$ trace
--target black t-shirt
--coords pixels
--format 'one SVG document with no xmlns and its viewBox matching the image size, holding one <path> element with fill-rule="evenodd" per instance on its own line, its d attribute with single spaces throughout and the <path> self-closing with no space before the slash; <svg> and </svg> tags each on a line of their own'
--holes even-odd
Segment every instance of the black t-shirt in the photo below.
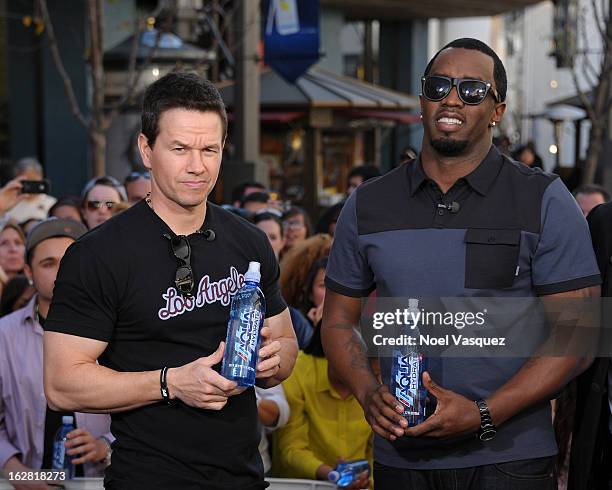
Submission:
<svg viewBox="0 0 612 490">
<path fill-rule="evenodd" d="M 88 233 L 70 247 L 62 260 L 45 329 L 108 342 L 108 346 L 99 360 L 100 364 L 121 372 L 157 370 L 164 366 L 177 367 L 213 353 L 225 337 L 231 298 L 242 283 L 249 261 L 260 261 L 262 275 L 261 288 L 266 298 L 266 317 L 277 315 L 286 308 L 278 285 L 279 269 L 272 249 L 264 233 L 251 224 L 209 202 L 203 229 L 213 229 L 217 237 L 209 242 L 204 234 L 193 234 L 188 237 L 191 248 L 191 262 L 196 283 L 193 299 L 187 300 L 178 294 L 174 285 L 177 261 L 172 254 L 169 240 L 162 235 L 172 233 L 166 224 L 142 201 Z M 193 408 L 181 403 L 173 407 L 161 402 L 112 415 L 112 432 L 116 439 L 111 465 L 106 474 L 106 487 L 116 489 L 248 489 L 265 488 L 263 469 L 258 451 L 259 431 L 254 390 L 249 388 L 244 393 L 230 398 L 224 408 L 218 411 Z"/>
</svg>

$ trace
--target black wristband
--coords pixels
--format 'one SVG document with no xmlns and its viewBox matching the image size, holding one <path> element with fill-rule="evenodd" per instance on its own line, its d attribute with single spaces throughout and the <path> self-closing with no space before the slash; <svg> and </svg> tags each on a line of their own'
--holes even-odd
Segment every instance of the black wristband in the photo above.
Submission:
<svg viewBox="0 0 612 490">
<path fill-rule="evenodd" d="M 175 405 L 177 402 L 177 400 L 170 397 L 169 390 L 167 384 L 167 375 L 168 367 L 162 367 L 160 374 L 160 389 L 163 400 L 170 405 Z"/>
</svg>

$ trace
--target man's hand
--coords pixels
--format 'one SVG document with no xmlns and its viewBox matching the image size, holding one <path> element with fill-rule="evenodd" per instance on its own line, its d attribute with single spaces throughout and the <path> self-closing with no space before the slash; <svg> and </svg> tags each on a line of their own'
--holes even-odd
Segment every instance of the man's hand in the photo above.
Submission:
<svg viewBox="0 0 612 490">
<path fill-rule="evenodd" d="M 308 319 L 311 321 L 312 325 L 316 325 L 321 321 L 323 314 L 324 301 L 318 307 L 314 307 L 309 310 L 307 314 Z"/>
<path fill-rule="evenodd" d="M 7 461 L 3 469 L 4 475 L 8 480 L 9 477 L 9 472 L 30 472 L 35 470 L 24 465 L 14 456 Z M 52 490 L 46 483 L 42 482 L 10 481 L 15 490 Z M 2 474 L 0 471 L 0 477 Z"/>
<path fill-rule="evenodd" d="M 198 359 L 181 367 L 168 369 L 167 380 L 170 396 L 178 398 L 187 405 L 199 408 L 215 410 L 221 410 L 225 405 L 229 397 L 241 393 L 245 389 L 238 386 L 236 382 L 228 380 L 211 368 L 222 360 L 224 351 L 225 343 L 221 342 L 217 350 L 209 356 Z"/>
<path fill-rule="evenodd" d="M 66 454 L 73 456 L 73 464 L 80 464 L 88 462 L 98 462 L 102 460 L 107 456 L 108 450 L 108 445 L 99 439 L 95 438 L 91 433 L 84 429 L 77 428 L 66 435 L 68 440 L 64 443 L 67 449 Z"/>
<path fill-rule="evenodd" d="M 347 487 L 344 487 L 350 490 L 357 490 L 368 489 L 370 486 L 369 471 L 365 471 L 357 475 L 357 479 Z"/>
<path fill-rule="evenodd" d="M 405 436 L 418 437 L 424 436 L 438 438 L 445 438 L 477 432 L 480 427 L 480 414 L 475 402 L 463 396 L 439 386 L 432 380 L 428 372 L 423 372 L 423 382 L 429 393 L 437 398 L 437 406 L 435 412 L 422 423 L 410 428 L 405 431 Z"/>
<path fill-rule="evenodd" d="M 408 426 L 406 419 L 401 415 L 404 410 L 403 406 L 396 398 L 392 396 L 386 385 L 380 385 L 366 393 L 364 400 L 361 404 L 363 408 L 366 419 L 376 433 L 386 439 L 393 441 L 398 437 L 403 436 L 405 430 Z"/>
<path fill-rule="evenodd" d="M 261 423 L 264 427 L 271 427 L 275 426 L 278 422 L 280 411 L 277 403 L 273 400 L 263 399 L 258 401 L 257 406 L 258 412 L 258 416 Z"/>
<path fill-rule="evenodd" d="M 281 350 L 281 343 L 277 340 L 271 340 L 272 330 L 266 326 L 261 329 L 261 346 L 258 354 L 259 360 L 257 367 L 256 378 L 263 379 L 274 377 L 279 372 L 281 358 L 279 354 Z"/>
<path fill-rule="evenodd" d="M 369 471 L 365 471 L 357 475 L 357 479 L 347 487 L 342 487 L 350 490 L 355 490 L 368 489 L 370 486 Z M 316 478 L 319 480 L 323 480 L 328 481 L 328 475 L 334 468 L 326 464 L 321 464 L 316 471 Z M 338 458 L 337 463 L 338 464 L 347 462 L 345 458 Z"/>
</svg>

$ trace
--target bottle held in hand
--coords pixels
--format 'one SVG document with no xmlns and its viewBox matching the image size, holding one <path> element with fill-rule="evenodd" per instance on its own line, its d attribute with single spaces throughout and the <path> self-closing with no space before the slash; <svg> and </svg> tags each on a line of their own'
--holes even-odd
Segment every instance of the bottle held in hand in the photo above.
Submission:
<svg viewBox="0 0 612 490">
<path fill-rule="evenodd" d="M 393 350 L 391 373 L 388 385 L 391 393 L 404 407 L 403 415 L 411 428 L 423 422 L 428 415 L 427 397 L 428 393 L 423 384 L 422 378 L 423 372 L 427 370 L 427 359 L 413 346 L 404 346 Z M 410 298 L 409 303 L 409 310 L 418 313 L 418 299 Z M 407 325 L 418 338 L 419 330 L 412 325 Z"/>
<path fill-rule="evenodd" d="M 226 378 L 237 382 L 239 386 L 248 387 L 255 385 L 256 371 L 260 341 L 260 332 L 265 316 L 265 299 L 259 285 L 261 279 L 259 262 L 250 262 L 248 270 L 245 275 L 245 282 L 242 288 L 236 293 L 232 299 L 228 324 L 225 351 L 222 363 L 221 374 Z"/>
<path fill-rule="evenodd" d="M 75 468 L 72 462 L 72 457 L 66 454 L 66 450 L 65 443 L 67 439 L 67 434 L 74 430 L 74 420 L 72 416 L 62 416 L 62 426 L 58 429 L 54 438 L 53 447 L 52 469 L 58 471 L 66 471 L 66 479 L 73 479 L 75 475 Z"/>
<path fill-rule="evenodd" d="M 360 474 L 367 471 L 369 475 L 370 469 L 369 464 L 367 460 L 363 459 L 361 460 L 357 460 L 340 463 L 328 474 L 328 480 L 336 485 L 340 488 L 344 488 L 349 486 L 358 479 Z"/>
</svg>

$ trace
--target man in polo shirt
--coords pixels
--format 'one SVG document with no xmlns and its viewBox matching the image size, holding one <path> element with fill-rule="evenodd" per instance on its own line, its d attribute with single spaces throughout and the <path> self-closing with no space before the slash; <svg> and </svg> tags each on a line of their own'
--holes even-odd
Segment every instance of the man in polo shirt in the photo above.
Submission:
<svg viewBox="0 0 612 490">
<path fill-rule="evenodd" d="M 452 42 L 436 54 L 425 70 L 421 103 L 424 134 L 421 153 L 418 159 L 358 188 L 349 198 L 339 219 L 326 277 L 327 290 L 322 331 L 326 355 L 360 402 L 376 435 L 374 477 L 377 489 L 555 489 L 554 456 L 557 451 L 551 422 L 550 397 L 588 365 L 587 361 L 569 357 L 497 358 L 441 358 L 423 378 L 424 385 L 437 400 L 437 410 L 421 424 L 408 428 L 401 405 L 373 373 L 360 338 L 352 327 L 360 321 L 361 299 L 376 288 L 378 297 L 532 297 L 545 295 L 564 298 L 598 296 L 600 280 L 585 220 L 569 192 L 557 177 L 506 159 L 492 145 L 492 128 L 500 122 L 505 110 L 506 76 L 502 61 L 487 45 L 471 38 Z"/>
<path fill-rule="evenodd" d="M 67 248 L 87 230 L 83 224 L 67 219 L 50 218 L 35 226 L 28 236 L 26 244 L 26 273 L 34 284 L 37 293 L 24 308 L 0 319 L 0 469 L 8 476 L 9 472 L 19 472 L 43 469 L 51 469 L 53 442 L 56 431 L 61 427 L 63 415 L 75 416 L 77 429 L 68 434 L 68 454 L 73 456 L 78 476 L 100 477 L 110 457 L 110 444 L 114 439 L 110 432 L 110 419 L 109 415 L 53 411 L 49 409 L 43 390 L 43 328 L 53 294 L 54 285 L 60 262 Z M 27 488 L 48 489 L 45 484 L 29 485 L 26 481 L 24 486 L 18 483 L 17 488 Z"/>
</svg>

